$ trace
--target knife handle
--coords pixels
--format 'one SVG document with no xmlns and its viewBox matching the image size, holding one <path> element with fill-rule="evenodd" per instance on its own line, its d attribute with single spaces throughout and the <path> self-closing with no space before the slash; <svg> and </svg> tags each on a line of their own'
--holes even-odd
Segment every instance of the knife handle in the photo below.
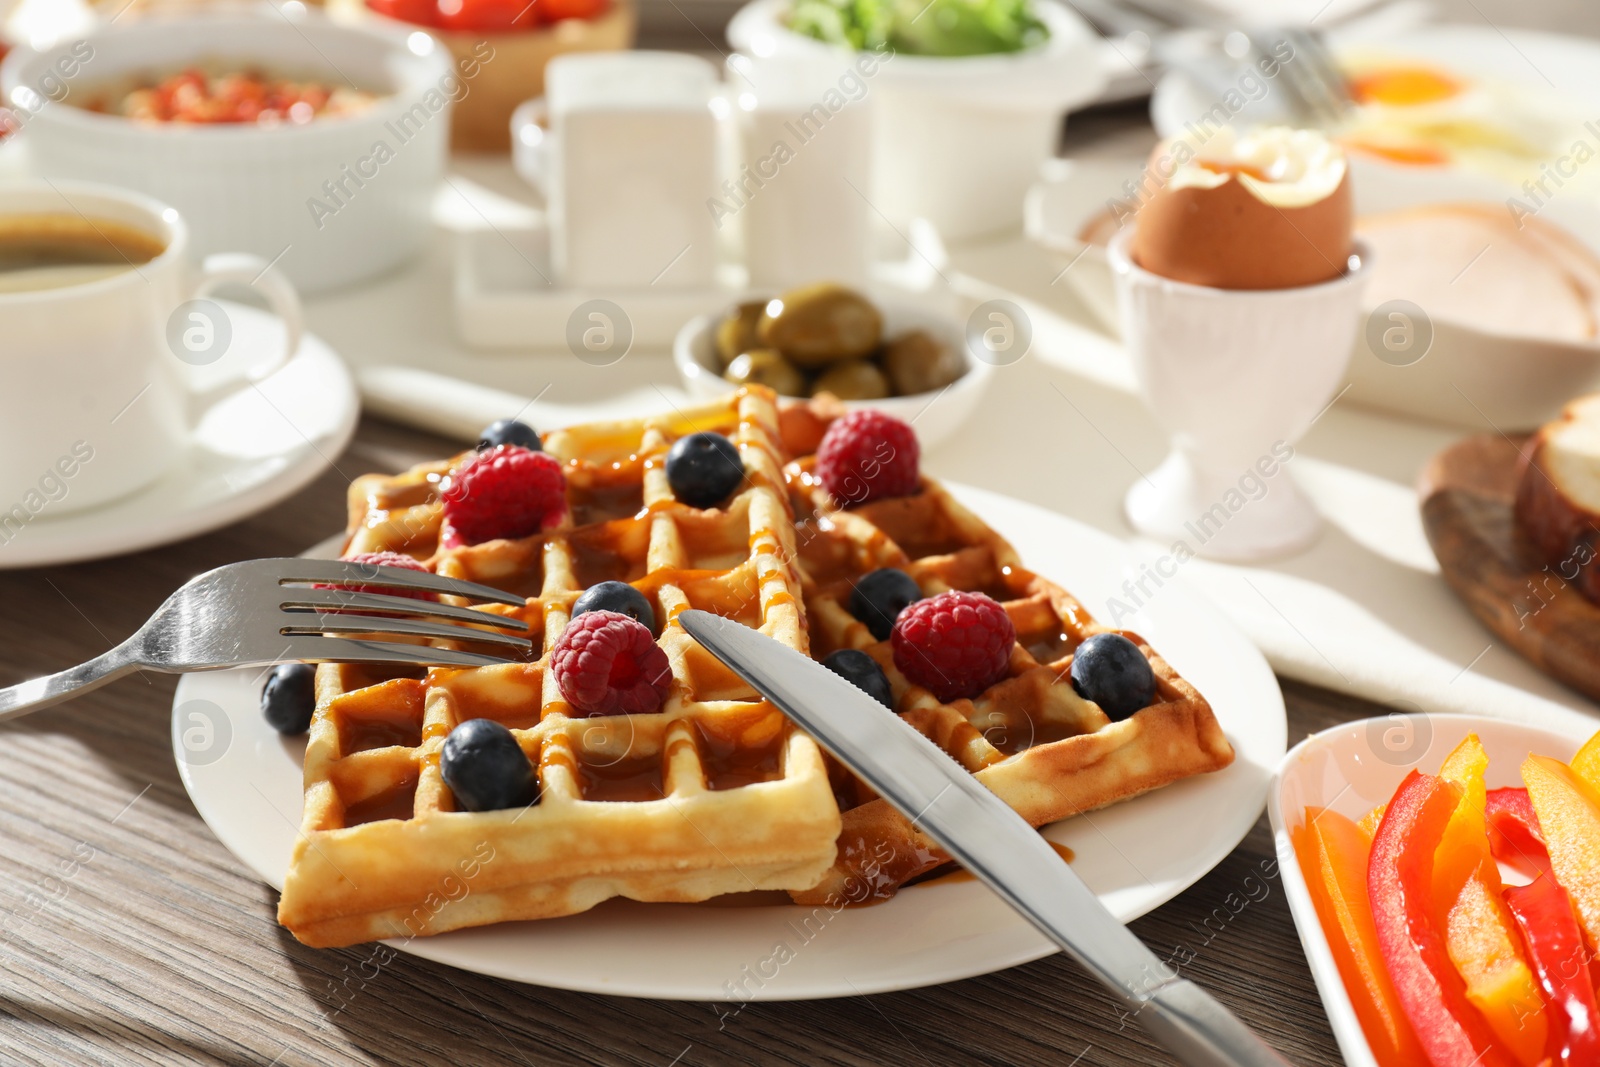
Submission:
<svg viewBox="0 0 1600 1067">
<path fill-rule="evenodd" d="M 1180 979 L 1160 988 L 1142 1005 L 1139 1014 L 1143 1028 L 1187 1067 L 1289 1067 L 1289 1063 L 1218 1002 L 1192 982 Z"/>
</svg>

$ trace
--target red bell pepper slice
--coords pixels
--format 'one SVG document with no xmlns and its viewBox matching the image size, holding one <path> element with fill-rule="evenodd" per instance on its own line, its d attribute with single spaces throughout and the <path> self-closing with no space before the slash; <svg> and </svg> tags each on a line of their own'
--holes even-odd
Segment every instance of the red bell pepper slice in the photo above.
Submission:
<svg viewBox="0 0 1600 1067">
<path fill-rule="evenodd" d="M 1568 893 L 1550 876 L 1541 876 L 1528 885 L 1506 888 L 1504 897 L 1522 931 L 1532 965 L 1547 996 L 1552 1023 L 1551 1048 L 1555 1063 L 1563 1065 L 1600 1065 L 1600 1013 L 1591 979 L 1584 936 Z"/>
<path fill-rule="evenodd" d="M 1389 803 L 1373 844 L 1368 877 L 1368 889 L 1381 950 L 1402 1006 L 1432 1067 L 1517 1067 L 1515 1060 L 1498 1044 L 1489 1025 L 1467 997 L 1466 984 L 1450 960 L 1432 892 L 1434 857 L 1463 793 L 1453 782 L 1412 770 Z"/>
<path fill-rule="evenodd" d="M 1551 872 L 1551 862 L 1541 827 L 1527 790 L 1519 787 L 1507 787 L 1488 791 L 1486 798 L 1486 812 L 1492 852 L 1495 858 L 1531 878 Z"/>
</svg>

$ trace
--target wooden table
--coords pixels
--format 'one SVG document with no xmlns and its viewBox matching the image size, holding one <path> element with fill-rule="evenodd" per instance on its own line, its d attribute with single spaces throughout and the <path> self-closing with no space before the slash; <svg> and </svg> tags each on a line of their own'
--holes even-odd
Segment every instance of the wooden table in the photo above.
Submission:
<svg viewBox="0 0 1600 1067">
<path fill-rule="evenodd" d="M 1059 955 L 994 975 L 913 992 L 821 1002 L 751 1005 L 723 1028 L 714 1005 L 615 999 L 511 984 L 398 955 L 352 996 L 331 991 L 369 959 L 371 949 L 313 950 L 301 946 L 274 922 L 276 897 L 217 842 L 197 815 L 179 782 L 170 747 L 171 678 L 140 675 L 8 728 L 0 753 L 0 901 L 0 1063 L 467 1064 L 923 1064 L 1143 1065 L 1170 1062 L 1076 966 Z M 0 683 L 78 663 L 129 635 L 175 586 L 202 569 L 249 557 L 295 554 L 342 525 L 345 473 L 395 469 L 452 451 L 452 444 L 368 419 L 336 469 L 277 509 L 214 534 L 135 556 L 74 566 L 0 573 Z M 1190 960 L 1184 972 L 1212 991 L 1298 1065 L 1340 1063 L 1284 898 L 1264 817 L 1237 850 L 1195 886 L 1131 928 L 1161 956 Z M 1461 21 L 1529 22 L 1600 33 L 1600 17 L 1585 0 L 1550 0 L 1536 12 L 1505 0 L 1455 0 Z M 1378 706 L 1286 681 L 1290 739 L 1378 711 Z M 1140 135 L 1126 111 L 1098 127 Z"/>
</svg>

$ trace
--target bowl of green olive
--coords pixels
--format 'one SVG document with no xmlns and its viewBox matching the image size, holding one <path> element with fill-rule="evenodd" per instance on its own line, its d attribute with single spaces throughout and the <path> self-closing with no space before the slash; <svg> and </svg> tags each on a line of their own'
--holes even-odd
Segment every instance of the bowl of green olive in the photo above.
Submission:
<svg viewBox="0 0 1600 1067">
<path fill-rule="evenodd" d="M 960 321 L 908 299 L 873 297 L 837 283 L 821 282 L 773 296 L 752 295 L 719 313 L 695 317 L 678 332 L 674 345 L 674 359 L 685 389 L 692 395 L 709 399 L 751 384 L 762 384 L 799 403 L 829 393 L 849 409 L 874 408 L 916 423 L 918 438 L 929 447 L 967 420 L 986 386 L 993 367 L 970 356 Z"/>
</svg>

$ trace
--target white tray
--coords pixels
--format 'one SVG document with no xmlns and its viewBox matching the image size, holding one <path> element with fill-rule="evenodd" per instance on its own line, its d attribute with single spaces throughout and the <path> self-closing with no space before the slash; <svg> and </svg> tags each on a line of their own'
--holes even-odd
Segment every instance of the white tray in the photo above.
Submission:
<svg viewBox="0 0 1600 1067">
<path fill-rule="evenodd" d="M 705 289 L 632 288 L 628 289 L 564 288 L 556 284 L 550 251 L 550 232 L 539 214 L 519 226 L 503 225 L 465 230 L 456 234 L 454 292 L 456 333 L 464 344 L 478 349 L 576 350 L 576 338 L 589 323 L 586 304 L 603 300 L 622 310 L 631 338 L 630 348 L 656 349 L 670 346 L 679 329 L 694 317 L 721 311 L 748 292 L 743 268 L 725 266 L 719 273 L 718 285 Z M 927 224 L 915 224 L 907 240 L 890 233 L 883 238 L 884 257 L 872 266 L 872 281 L 909 292 L 924 292 L 937 285 L 945 254 L 936 232 Z"/>
</svg>

